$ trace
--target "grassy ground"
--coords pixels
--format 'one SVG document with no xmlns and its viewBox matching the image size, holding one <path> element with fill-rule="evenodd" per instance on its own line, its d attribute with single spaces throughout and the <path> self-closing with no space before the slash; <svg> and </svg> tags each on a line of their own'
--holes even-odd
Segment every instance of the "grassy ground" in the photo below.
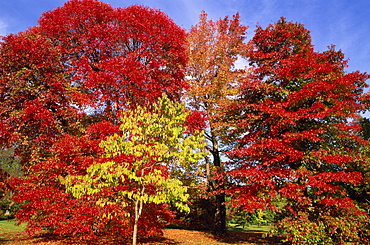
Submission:
<svg viewBox="0 0 370 245">
<path fill-rule="evenodd" d="M 262 226 L 254 225 L 250 225 L 246 227 L 237 226 L 236 224 L 228 224 L 228 228 L 230 231 L 239 232 L 249 232 L 262 233 L 266 233 L 270 231 L 271 227 L 272 226 L 266 225 L 260 225 Z"/>
<path fill-rule="evenodd" d="M 165 229 L 163 237 L 147 239 L 139 241 L 139 244 L 144 245 L 225 245 L 232 244 L 236 245 L 265 244 L 280 244 L 277 238 L 264 238 L 263 233 L 269 230 L 269 226 L 264 226 L 260 227 L 256 226 L 251 226 L 244 230 L 234 226 L 230 228 L 230 235 L 226 237 L 214 236 L 206 232 L 178 229 Z M 92 245 L 103 245 L 130 244 L 130 240 L 120 240 L 115 237 L 102 237 L 95 241 L 84 242 L 76 238 L 67 237 L 62 239 L 54 237 L 28 238 L 24 231 L 26 225 L 17 226 L 15 221 L 2 220 L 4 221 L 0 221 L 0 245 L 26 245 L 30 244 L 45 245 L 65 245 L 69 244 Z"/>
<path fill-rule="evenodd" d="M 16 222 L 11 220 L 0 220 L 0 244 L 2 244 L 8 241 L 11 241 L 15 239 L 25 238 L 24 229 L 25 231 L 26 225 L 24 224 L 18 226 Z"/>
</svg>

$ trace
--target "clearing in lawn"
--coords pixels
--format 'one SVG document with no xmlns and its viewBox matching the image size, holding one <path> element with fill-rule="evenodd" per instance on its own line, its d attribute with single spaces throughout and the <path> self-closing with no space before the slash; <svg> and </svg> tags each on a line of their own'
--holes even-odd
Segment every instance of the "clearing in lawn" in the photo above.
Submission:
<svg viewBox="0 0 370 245">
<path fill-rule="evenodd" d="M 264 238 L 263 235 L 266 230 L 266 227 L 257 228 L 257 226 L 253 226 L 244 232 L 230 231 L 229 236 L 227 237 L 214 236 L 207 232 L 181 229 L 171 229 L 169 228 L 164 230 L 164 236 L 147 239 L 140 239 L 138 244 L 145 245 L 219 245 L 236 244 L 240 245 L 257 244 L 280 244 L 280 238 L 276 237 L 270 238 Z M 47 236 L 35 238 L 28 238 L 26 233 L 24 231 L 26 225 L 17 226 L 15 221 L 2 220 L 4 221 L 0 221 L 0 244 L 5 245 L 27 245 L 31 244 L 40 245 L 68 245 L 72 244 L 87 245 L 108 245 L 131 244 L 131 240 L 123 240 L 116 237 L 100 237 L 99 239 L 92 241 L 84 241 L 83 239 L 76 237 L 69 237 Z"/>
</svg>

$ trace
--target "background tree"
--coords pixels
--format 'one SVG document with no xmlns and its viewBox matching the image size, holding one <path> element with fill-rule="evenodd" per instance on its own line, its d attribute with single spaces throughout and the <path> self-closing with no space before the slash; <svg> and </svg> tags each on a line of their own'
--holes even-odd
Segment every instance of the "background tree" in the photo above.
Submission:
<svg viewBox="0 0 370 245">
<path fill-rule="evenodd" d="M 60 183 L 59 176 L 86 174 L 87 169 L 101 152 L 99 145 L 100 141 L 115 133 L 119 133 L 119 119 L 121 111 L 152 102 L 164 93 L 173 100 L 177 100 L 187 86 L 183 78 L 186 60 L 185 31 L 160 11 L 140 6 L 132 6 L 125 8 L 112 8 L 107 4 L 94 0 L 69 0 L 61 7 L 43 14 L 39 21 L 39 25 L 21 33 L 6 36 L 0 44 L 0 132 L 1 148 L 15 147 L 15 153 L 21 160 L 25 176 L 12 182 L 17 191 L 14 198 L 19 202 L 24 204 L 17 216 L 21 222 L 27 222 L 30 232 L 36 232 L 43 229 L 59 234 L 90 233 L 106 232 L 109 226 L 118 227 L 118 224 L 105 218 L 111 207 L 95 206 L 96 200 L 77 200 L 69 193 L 65 193 L 65 186 Z"/>
<path fill-rule="evenodd" d="M 365 142 L 356 135 L 360 128 L 354 120 L 358 117 L 358 113 L 366 108 L 363 91 L 368 74 L 357 72 L 345 73 L 346 62 L 341 51 L 335 51 L 333 46 L 324 52 L 314 52 L 309 32 L 301 24 L 288 22 L 282 17 L 277 23 L 270 25 L 266 28 L 258 27 L 250 44 L 248 55 L 250 64 L 253 68 L 252 73 L 240 86 L 241 95 L 225 116 L 239 139 L 239 144 L 227 155 L 234 160 L 229 164 L 232 169 L 229 173 L 234 179 L 235 186 L 228 192 L 234 195 L 233 205 L 242 207 L 250 211 L 257 209 L 277 209 L 273 202 L 274 198 L 284 198 L 286 204 L 280 212 L 284 212 L 284 217 L 277 226 L 282 231 L 288 233 L 288 240 L 298 243 L 312 243 L 339 244 L 350 241 L 363 242 L 368 240 L 368 214 L 359 208 L 349 195 L 345 186 L 355 186 L 365 181 L 364 176 L 358 167 L 363 160 L 359 156 Z"/>
<path fill-rule="evenodd" d="M 246 44 L 242 42 L 245 40 L 247 27 L 241 25 L 238 14 L 234 15 L 232 19 L 226 17 L 217 21 L 207 20 L 207 15 L 204 11 L 200 16 L 199 23 L 191 28 L 188 36 L 189 48 L 189 60 L 187 68 L 187 79 L 190 83 L 190 87 L 187 96 L 190 107 L 200 111 L 204 112 L 207 120 L 207 128 L 205 135 L 208 141 L 208 149 L 212 159 L 213 169 L 209 165 L 209 157 L 206 158 L 206 177 L 209 184 L 209 189 L 215 196 L 215 201 L 216 205 L 215 210 L 214 231 L 217 233 L 226 233 L 226 213 L 224 187 L 224 172 L 222 164 L 222 157 L 225 129 L 219 127 L 217 117 L 219 113 L 219 109 L 229 103 L 237 93 L 236 86 L 239 81 L 241 75 L 241 71 L 235 67 L 235 63 L 242 58 L 246 49 Z"/>
<path fill-rule="evenodd" d="M 20 163 L 20 159 L 17 158 L 14 154 L 14 148 L 8 148 L 1 151 L 0 152 L 0 169 L 1 169 L 10 176 L 16 176 L 18 177 L 23 176 L 22 167 Z"/>
<path fill-rule="evenodd" d="M 359 157 L 362 161 L 358 161 L 355 166 L 351 166 L 351 168 L 362 173 L 363 177 L 363 181 L 359 184 L 355 186 L 347 185 L 344 186 L 347 190 L 351 199 L 355 200 L 358 207 L 370 214 L 370 161 L 369 155 L 370 157 L 370 153 L 369 142 L 362 149 Z M 361 127 L 361 129 L 359 132 L 359 136 L 365 140 L 369 141 L 370 133 L 370 120 L 365 117 L 361 117 L 357 120 Z"/>
<path fill-rule="evenodd" d="M 365 117 L 360 117 L 362 118 L 359 118 L 358 122 L 360 125 L 361 126 L 361 130 L 359 134 L 363 139 L 368 140 L 370 139 L 370 119 Z"/>
<path fill-rule="evenodd" d="M 23 176 L 22 167 L 18 158 L 14 156 L 14 148 L 8 148 L 0 151 L 0 219 L 5 219 L 14 218 L 14 212 L 19 206 L 15 204 L 12 199 L 13 193 L 11 186 L 9 184 L 9 179 L 12 177 L 19 177 Z"/>
</svg>

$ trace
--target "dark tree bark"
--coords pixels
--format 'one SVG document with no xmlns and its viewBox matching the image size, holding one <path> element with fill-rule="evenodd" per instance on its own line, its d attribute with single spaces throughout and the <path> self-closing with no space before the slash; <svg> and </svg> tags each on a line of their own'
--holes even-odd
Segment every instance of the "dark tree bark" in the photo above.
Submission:
<svg viewBox="0 0 370 245">
<path fill-rule="evenodd" d="M 214 233 L 219 234 L 225 234 L 227 233 L 226 226 L 226 214 L 225 197 L 224 188 L 225 188 L 223 179 L 216 178 L 215 182 L 215 190 L 217 193 L 215 196 L 216 205 L 214 225 Z M 213 157 L 213 163 L 215 167 L 220 168 L 221 168 L 221 161 L 220 152 L 218 148 L 218 144 L 216 139 L 214 135 L 212 133 L 212 140 L 213 148 L 211 152 Z"/>
</svg>

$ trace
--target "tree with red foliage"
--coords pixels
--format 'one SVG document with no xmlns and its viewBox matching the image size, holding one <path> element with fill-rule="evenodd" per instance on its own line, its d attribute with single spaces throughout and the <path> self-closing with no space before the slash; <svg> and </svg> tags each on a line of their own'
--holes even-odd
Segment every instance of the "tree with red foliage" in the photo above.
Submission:
<svg viewBox="0 0 370 245">
<path fill-rule="evenodd" d="M 15 147 L 15 153 L 22 161 L 25 177 L 12 180 L 17 191 L 15 199 L 23 204 L 17 216 L 21 222 L 27 222 L 31 232 L 46 230 L 61 234 L 85 233 L 92 234 L 103 233 L 114 229 L 123 231 L 125 219 L 107 220 L 105 215 L 113 210 L 120 212 L 118 207 L 112 205 L 103 207 L 96 205 L 99 195 L 94 199 L 76 199 L 70 193 L 66 193 L 65 186 L 60 183 L 59 176 L 86 174 L 86 170 L 100 153 L 99 143 L 107 137 L 119 132 L 120 111 L 153 102 L 164 93 L 172 100 L 178 100 L 183 91 L 187 86 L 183 79 L 186 60 L 185 31 L 160 11 L 140 6 L 132 6 L 125 8 L 112 8 L 107 4 L 94 0 L 70 0 L 61 7 L 43 14 L 39 21 L 39 25 L 21 33 L 6 36 L 0 44 L 0 135 L 2 148 Z"/>
<path fill-rule="evenodd" d="M 354 119 L 366 108 L 364 90 L 368 74 L 357 72 L 346 73 L 344 69 L 347 65 L 342 52 L 331 47 L 325 52 L 314 52 L 309 32 L 302 24 L 289 22 L 282 18 L 276 23 L 270 25 L 266 28 L 258 27 L 250 44 L 248 55 L 252 72 L 240 87 L 240 95 L 236 103 L 225 111 L 225 117 L 229 121 L 228 125 L 235 129 L 229 134 L 239 138 L 238 145 L 228 154 L 232 160 L 229 164 L 230 172 L 235 184 L 228 192 L 234 196 L 231 204 L 252 211 L 258 209 L 270 209 L 279 211 L 275 201 L 280 199 L 282 218 L 275 228 L 288 234 L 287 240 L 302 244 L 341 244 L 348 241 L 364 242 L 368 237 L 369 225 L 367 213 L 357 207 L 355 201 L 349 198 L 346 186 L 354 186 L 364 182 L 364 176 L 356 166 L 361 165 L 362 160 L 359 156 L 366 142 L 356 135 L 360 128 Z"/>
<path fill-rule="evenodd" d="M 40 32 L 62 51 L 62 61 L 69 76 L 68 80 L 76 87 L 84 91 L 76 100 L 86 106 L 94 108 L 99 114 L 103 113 L 105 118 L 112 120 L 118 120 L 117 113 L 120 109 L 126 108 L 128 102 L 136 104 L 143 104 L 148 101 L 153 101 L 165 92 L 170 98 L 177 99 L 186 85 L 183 79 L 184 67 L 186 62 L 185 43 L 185 32 L 170 19 L 160 11 L 140 6 L 132 6 L 125 8 L 112 8 L 107 4 L 92 0 L 76 1 L 68 1 L 63 7 L 44 13 L 40 20 Z"/>
</svg>

